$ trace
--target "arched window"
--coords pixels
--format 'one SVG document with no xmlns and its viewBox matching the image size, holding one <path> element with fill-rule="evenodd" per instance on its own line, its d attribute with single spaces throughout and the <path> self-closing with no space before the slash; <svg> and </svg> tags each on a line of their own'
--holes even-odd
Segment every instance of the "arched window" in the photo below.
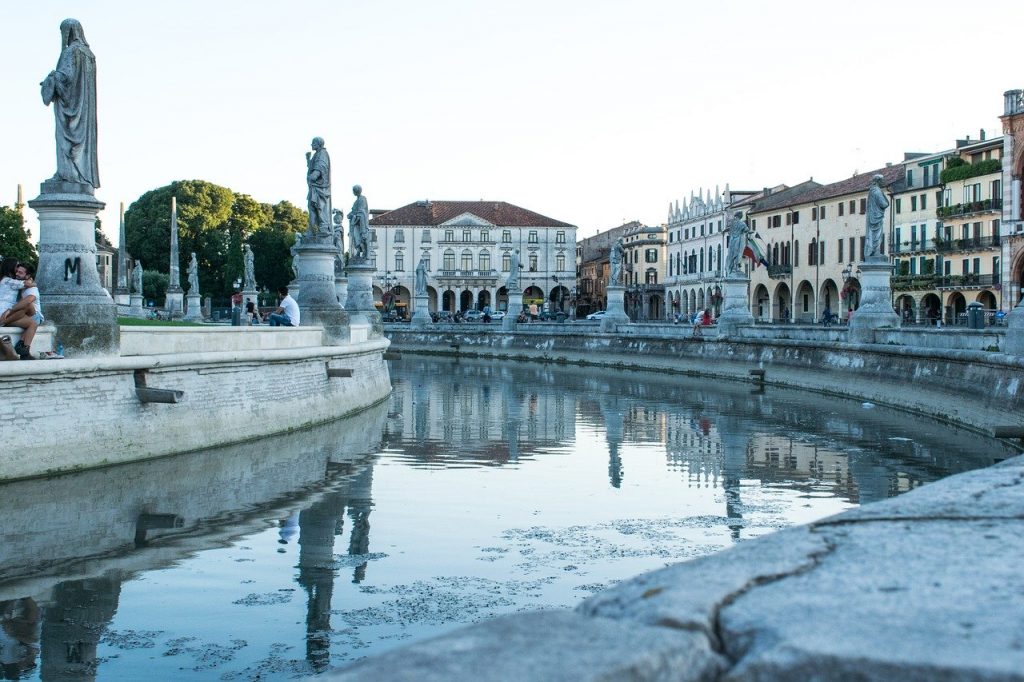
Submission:
<svg viewBox="0 0 1024 682">
<path fill-rule="evenodd" d="M 511 271 L 511 256 L 508 252 L 502 254 L 502 271 L 507 272 Z"/>
<path fill-rule="evenodd" d="M 479 260 L 479 269 L 483 271 L 490 270 L 491 266 L 490 261 L 490 255 L 488 250 L 484 250 L 480 252 L 478 260 Z"/>
<path fill-rule="evenodd" d="M 704 263 L 705 265 L 704 254 L 704 250 L 703 246 L 700 250 L 699 263 L 699 271 L 704 273 L 705 268 Z"/>
<path fill-rule="evenodd" d="M 442 270 L 449 271 L 455 270 L 455 252 L 451 249 L 447 249 L 443 254 L 443 265 Z"/>
<path fill-rule="evenodd" d="M 716 265 L 715 269 L 721 271 L 722 269 L 722 246 L 718 245 L 716 249 Z"/>
<path fill-rule="evenodd" d="M 461 256 L 460 269 L 465 270 L 473 270 L 473 256 L 471 251 L 467 249 L 462 252 Z"/>
</svg>

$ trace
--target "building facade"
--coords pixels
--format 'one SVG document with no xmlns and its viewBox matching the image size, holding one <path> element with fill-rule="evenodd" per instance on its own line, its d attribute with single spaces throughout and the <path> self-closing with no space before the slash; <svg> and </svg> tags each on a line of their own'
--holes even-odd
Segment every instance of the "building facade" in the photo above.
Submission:
<svg viewBox="0 0 1024 682">
<path fill-rule="evenodd" d="M 607 303 L 606 290 L 610 274 L 609 253 L 614 242 L 623 238 L 627 231 L 642 225 L 639 221 L 631 221 L 579 241 L 577 247 L 577 282 L 576 315 L 581 317 L 593 312 L 606 309 Z"/>
<path fill-rule="evenodd" d="M 1024 223 L 1024 146 L 1024 90 L 1018 89 L 1004 92 L 1004 114 L 1000 117 L 1003 129 L 1002 174 L 1002 221 L 1000 227 L 1002 242 L 1002 252 L 1003 310 L 1008 311 L 1017 305 L 1024 290 Z"/>
<path fill-rule="evenodd" d="M 627 229 L 623 235 L 623 284 L 625 288 L 624 303 L 625 311 L 633 322 L 665 319 L 667 315 L 665 301 L 666 225 L 652 226 L 637 224 Z"/>
<path fill-rule="evenodd" d="M 506 310 L 508 302 L 507 280 L 516 257 L 521 268 L 519 278 L 524 305 L 549 303 L 552 309 L 567 310 L 575 281 L 576 227 L 505 202 L 471 201 L 419 201 L 371 218 L 375 301 L 407 313 L 413 312 L 415 271 L 420 260 L 425 260 L 428 281 L 427 294 L 429 311 Z"/>
</svg>

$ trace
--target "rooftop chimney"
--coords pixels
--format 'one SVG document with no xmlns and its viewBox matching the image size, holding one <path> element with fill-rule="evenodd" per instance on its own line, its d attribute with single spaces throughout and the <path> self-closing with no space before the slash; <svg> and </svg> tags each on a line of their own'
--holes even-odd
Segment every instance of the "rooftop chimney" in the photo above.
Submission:
<svg viewBox="0 0 1024 682">
<path fill-rule="evenodd" d="M 985 142 L 986 138 L 986 134 L 984 129 L 980 129 L 980 140 Z"/>
</svg>

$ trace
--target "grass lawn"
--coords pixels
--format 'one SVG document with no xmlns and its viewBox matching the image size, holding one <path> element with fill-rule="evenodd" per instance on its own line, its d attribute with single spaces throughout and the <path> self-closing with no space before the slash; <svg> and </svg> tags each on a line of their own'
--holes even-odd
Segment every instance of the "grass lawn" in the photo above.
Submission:
<svg viewBox="0 0 1024 682">
<path fill-rule="evenodd" d="M 184 321 L 165 320 L 155 320 L 127 317 L 118 317 L 118 324 L 125 326 L 152 326 L 157 327 L 180 326 L 204 326 L 200 323 Z"/>
</svg>

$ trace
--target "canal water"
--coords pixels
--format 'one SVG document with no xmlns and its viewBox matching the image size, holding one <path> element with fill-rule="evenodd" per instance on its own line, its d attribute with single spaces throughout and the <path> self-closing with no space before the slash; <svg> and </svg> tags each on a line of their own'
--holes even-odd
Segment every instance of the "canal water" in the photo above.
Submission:
<svg viewBox="0 0 1024 682">
<path fill-rule="evenodd" d="M 306 675 L 496 615 L 542 608 L 567 608 L 619 580 L 910 490 L 947 475 L 992 464 L 1016 453 L 1000 443 L 939 423 L 856 401 L 744 384 L 658 374 L 509 362 L 406 358 L 392 363 L 393 396 L 370 411 L 326 426 L 226 448 L 66 476 L 0 486 L 0 652 L 4 679 L 79 680 L 197 679 L 216 680 L 279 679 Z"/>
</svg>

